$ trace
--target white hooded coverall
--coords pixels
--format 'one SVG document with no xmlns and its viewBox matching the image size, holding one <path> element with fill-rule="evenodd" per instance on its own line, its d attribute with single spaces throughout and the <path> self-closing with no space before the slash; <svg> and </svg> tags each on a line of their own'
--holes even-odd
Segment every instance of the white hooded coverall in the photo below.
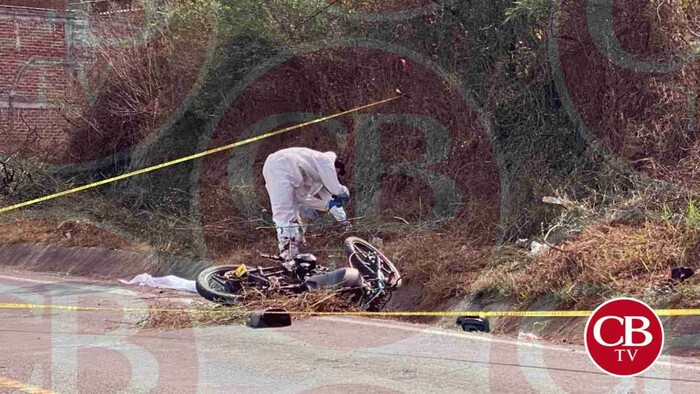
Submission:
<svg viewBox="0 0 700 394">
<path fill-rule="evenodd" d="M 289 248 L 290 258 L 298 253 L 298 245 L 303 242 L 303 233 L 300 226 L 302 222 L 300 216 L 302 210 L 328 211 L 332 195 L 345 195 L 349 197 L 349 190 L 339 182 L 335 166 L 337 155 L 333 152 L 321 152 L 306 148 L 288 148 L 276 152 L 268 156 L 263 167 L 263 174 L 270 200 L 274 223 L 276 225 L 280 251 Z M 337 221 L 346 221 L 345 212 L 341 209 L 334 208 L 331 212 Z"/>
</svg>

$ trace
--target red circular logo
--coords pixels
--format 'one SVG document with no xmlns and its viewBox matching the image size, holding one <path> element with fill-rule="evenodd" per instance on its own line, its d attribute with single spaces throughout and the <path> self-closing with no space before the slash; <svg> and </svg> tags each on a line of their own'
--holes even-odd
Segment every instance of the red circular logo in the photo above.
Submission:
<svg viewBox="0 0 700 394">
<path fill-rule="evenodd" d="M 663 326 L 658 316 L 646 303 L 630 298 L 617 298 L 606 302 L 599 306 L 593 313 L 586 324 L 584 340 L 587 351 L 593 362 L 605 372 L 611 375 L 622 377 L 626 377 L 638 375 L 644 372 L 654 364 L 660 355 L 663 348 L 664 338 Z"/>
</svg>

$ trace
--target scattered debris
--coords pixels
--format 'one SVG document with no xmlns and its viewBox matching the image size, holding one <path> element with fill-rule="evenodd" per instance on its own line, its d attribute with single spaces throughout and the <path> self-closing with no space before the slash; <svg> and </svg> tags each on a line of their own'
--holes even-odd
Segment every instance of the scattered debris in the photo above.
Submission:
<svg viewBox="0 0 700 394">
<path fill-rule="evenodd" d="M 543 202 L 548 204 L 559 205 L 569 208 L 575 204 L 571 201 L 565 198 L 561 198 L 549 196 L 546 196 L 542 198 Z"/>
<path fill-rule="evenodd" d="M 530 254 L 533 256 L 537 256 L 547 252 L 552 248 L 548 245 L 534 241 L 531 243 L 530 250 Z"/>
<path fill-rule="evenodd" d="M 252 328 L 263 328 L 284 327 L 291 326 L 291 316 L 284 309 L 278 308 L 270 308 L 264 311 L 252 313 L 248 322 L 248 326 Z"/>
<path fill-rule="evenodd" d="M 296 311 L 292 319 L 303 319 L 313 316 L 313 312 L 337 312 L 346 311 L 355 312 L 360 310 L 346 296 L 336 291 L 325 289 L 298 295 L 273 295 L 254 292 L 248 294 L 245 301 L 231 305 L 216 304 L 202 299 L 186 304 L 182 300 L 175 303 L 171 300 L 153 303 L 147 317 L 139 324 L 143 328 L 164 330 L 206 326 L 237 325 L 250 324 L 251 314 L 260 313 L 254 311 Z"/>
<path fill-rule="evenodd" d="M 199 326 L 230 325 L 235 325 L 244 324 L 249 317 L 250 313 L 240 306 L 224 306 L 203 301 L 197 301 L 187 304 L 183 303 L 182 300 L 176 301 L 170 299 L 153 303 L 148 313 L 144 320 L 138 323 L 141 328 L 148 329 L 164 330 L 189 328 Z"/>
<path fill-rule="evenodd" d="M 674 267 L 670 272 L 667 279 L 666 279 L 659 284 L 656 291 L 665 294 L 670 294 L 676 292 L 676 285 L 682 283 L 686 280 L 690 278 L 694 275 L 694 271 L 690 268 L 686 267 Z"/>
<path fill-rule="evenodd" d="M 686 267 L 676 267 L 671 270 L 670 276 L 671 280 L 678 281 L 681 283 L 685 280 L 688 279 L 693 276 L 695 272 L 690 268 Z"/>
<path fill-rule="evenodd" d="M 518 335 L 518 340 L 541 340 L 541 338 L 536 335 L 531 333 L 527 333 L 519 332 Z"/>
</svg>

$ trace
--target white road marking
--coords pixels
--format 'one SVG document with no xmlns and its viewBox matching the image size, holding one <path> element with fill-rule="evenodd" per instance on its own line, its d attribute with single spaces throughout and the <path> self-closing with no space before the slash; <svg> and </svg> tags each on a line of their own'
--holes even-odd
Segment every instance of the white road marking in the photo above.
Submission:
<svg viewBox="0 0 700 394">
<path fill-rule="evenodd" d="M 513 340 L 495 338 L 493 335 L 485 334 L 470 334 L 459 332 L 452 332 L 440 329 L 426 327 L 422 328 L 409 326 L 404 323 L 393 323 L 338 317 L 323 317 L 323 319 L 331 321 L 384 328 L 397 329 L 419 333 L 442 336 L 453 337 L 471 340 L 517 346 L 585 355 L 587 355 L 587 351 L 578 349 L 551 345 Z M 700 371 L 700 366 L 691 365 L 668 361 L 662 361 L 662 359 L 669 360 L 670 356 L 661 356 L 657 364 L 665 365 L 696 371 Z M 46 281 L 12 276 L 4 275 L 0 275 L 0 279 L 3 279 L 33 283 L 46 284 L 58 284 L 61 282 L 51 281 Z M 112 291 L 117 294 L 132 295 L 134 293 L 120 289 L 113 289 Z"/>
<path fill-rule="evenodd" d="M 30 283 L 47 284 L 56 284 L 60 282 L 52 281 L 46 281 L 33 279 L 18 277 L 4 275 L 0 275 L 0 279 L 3 279 L 17 281 L 21 281 Z"/>
<path fill-rule="evenodd" d="M 497 338 L 489 334 L 470 334 L 459 332 L 452 332 L 441 329 L 426 327 L 424 328 L 414 327 L 401 323 L 394 323 L 370 321 L 365 321 L 351 318 L 333 317 L 324 317 L 325 320 L 361 325 L 393 329 L 397 329 L 419 333 L 434 335 L 460 338 L 468 340 L 487 342 L 548 350 L 585 355 L 588 353 L 584 350 L 544 344 Z M 661 359 L 669 360 L 670 356 L 661 356 L 657 364 L 673 366 L 675 368 L 681 368 L 696 371 L 700 371 L 700 366 L 678 363 L 680 362 L 661 361 Z"/>
<path fill-rule="evenodd" d="M 354 319 L 339 317 L 327 317 L 323 319 L 339 322 L 378 327 L 396 329 L 433 335 L 453 337 L 485 342 L 505 344 L 560 351 L 570 353 L 576 353 L 586 355 L 585 351 L 569 348 L 545 345 L 536 343 L 510 340 L 504 339 L 499 339 L 490 334 L 470 334 L 459 332 L 453 332 L 442 329 L 423 327 L 424 328 L 410 326 L 403 323 L 394 323 L 370 321 L 363 321 Z"/>
</svg>

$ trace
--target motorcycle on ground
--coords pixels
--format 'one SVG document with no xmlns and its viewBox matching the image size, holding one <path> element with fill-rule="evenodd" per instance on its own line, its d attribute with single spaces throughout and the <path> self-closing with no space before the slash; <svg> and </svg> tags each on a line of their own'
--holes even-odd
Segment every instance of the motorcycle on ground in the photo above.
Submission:
<svg viewBox="0 0 700 394">
<path fill-rule="evenodd" d="M 196 279 L 196 287 L 199 294 L 210 301 L 225 304 L 233 304 L 244 301 L 248 295 L 258 291 L 265 293 L 297 294 L 324 289 L 337 289 L 341 292 L 349 294 L 352 301 L 358 305 L 361 310 L 370 311 L 380 311 L 387 305 L 393 292 L 401 285 L 401 275 L 393 263 L 375 247 L 368 242 L 358 237 L 349 237 L 344 240 L 343 250 L 347 266 L 333 270 L 319 265 L 315 256 L 311 254 L 301 254 L 296 257 L 294 266 L 290 269 L 283 265 L 283 260 L 279 256 L 261 255 L 261 258 L 277 261 L 276 265 L 266 267 L 249 265 L 228 265 L 211 267 L 202 271 Z"/>
</svg>

